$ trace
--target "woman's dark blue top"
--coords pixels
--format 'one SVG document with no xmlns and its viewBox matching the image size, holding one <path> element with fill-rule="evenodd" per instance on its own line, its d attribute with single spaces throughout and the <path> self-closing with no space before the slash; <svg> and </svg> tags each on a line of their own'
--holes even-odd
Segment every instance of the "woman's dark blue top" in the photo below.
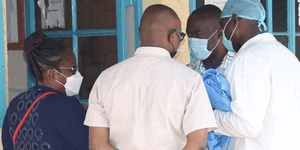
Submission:
<svg viewBox="0 0 300 150">
<path fill-rule="evenodd" d="M 7 110 L 4 120 L 2 131 L 2 142 L 4 150 L 55 150 L 88 150 L 88 127 L 83 124 L 86 115 L 86 111 L 76 98 L 65 96 L 54 90 L 46 87 L 36 86 L 19 95 L 12 100 Z M 14 148 L 13 143 L 13 135 L 19 123 L 33 102 L 42 94 L 51 91 L 59 93 L 57 94 L 48 95 L 43 98 L 35 105 L 22 126 L 16 139 L 16 144 Z"/>
</svg>

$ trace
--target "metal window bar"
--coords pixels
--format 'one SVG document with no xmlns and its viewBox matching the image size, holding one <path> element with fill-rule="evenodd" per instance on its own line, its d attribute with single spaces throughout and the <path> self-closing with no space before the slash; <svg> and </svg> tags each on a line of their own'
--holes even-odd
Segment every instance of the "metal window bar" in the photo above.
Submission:
<svg viewBox="0 0 300 150">
<path fill-rule="evenodd" d="M 25 20 L 26 28 L 26 37 L 28 37 L 31 33 L 35 32 L 35 11 L 34 11 L 35 9 L 34 0 L 25 0 L 25 11 L 26 16 Z M 29 68 L 27 66 L 27 87 L 28 89 L 34 86 L 35 86 L 36 81 L 34 77 L 30 74 Z"/>
<path fill-rule="evenodd" d="M 295 0 L 288 0 L 287 3 L 288 1 L 287 14 L 287 22 L 289 35 L 288 36 L 289 49 L 295 54 L 296 50 L 296 43 L 294 42 L 296 42 L 295 38 L 296 40 L 295 34 L 296 36 L 296 19 L 295 12 L 296 14 L 295 5 Z"/>
<path fill-rule="evenodd" d="M 273 32 L 273 11 L 272 4 L 273 0 L 268 0 L 266 1 L 267 9 L 266 7 L 267 17 L 267 22 L 268 32 L 271 33 L 276 36 L 283 35 L 287 36 L 288 38 L 288 47 L 295 55 L 296 53 L 296 42 L 295 40 L 296 36 L 300 36 L 300 33 L 296 33 L 296 21 L 295 10 L 296 12 L 295 5 L 295 0 L 287 0 L 287 31 L 285 32 Z"/>
<path fill-rule="evenodd" d="M 266 18 L 267 28 L 269 33 L 273 33 L 273 20 L 272 16 L 273 18 L 272 11 L 272 0 L 266 0 L 266 10 L 267 18 L 266 16 L 267 20 Z"/>
<path fill-rule="evenodd" d="M 196 0 L 190 0 L 189 5 L 189 9 L 190 15 L 196 8 Z M 190 53 L 190 62 L 194 61 L 194 59 L 192 55 Z"/>
<path fill-rule="evenodd" d="M 134 20 L 135 24 L 134 22 L 135 26 L 135 48 L 138 49 L 136 48 L 140 47 L 140 37 L 138 29 L 140 25 L 140 21 L 142 17 L 143 13 L 143 0 L 134 0 L 134 5 L 133 3 L 134 9 Z"/>
</svg>

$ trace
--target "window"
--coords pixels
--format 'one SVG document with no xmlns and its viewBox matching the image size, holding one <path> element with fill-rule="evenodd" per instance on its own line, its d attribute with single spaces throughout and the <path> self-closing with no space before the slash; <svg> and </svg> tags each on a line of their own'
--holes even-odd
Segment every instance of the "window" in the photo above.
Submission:
<svg viewBox="0 0 300 150">
<path fill-rule="evenodd" d="M 8 44 L 8 50 L 22 50 L 23 48 L 23 42 L 25 39 L 25 23 L 23 13 L 24 15 L 24 0 L 10 0 L 6 1 L 6 4 L 8 12 L 6 15 L 7 19 L 7 24 L 9 24 L 9 26 L 7 26 Z"/>
<path fill-rule="evenodd" d="M 86 103 L 91 89 L 95 81 L 102 71 L 117 63 L 127 59 L 127 42 L 126 19 L 126 6 L 134 6 L 134 22 L 137 29 L 142 13 L 142 0 L 80 0 L 57 0 L 64 6 L 52 11 L 58 11 L 62 9 L 64 21 L 55 22 L 55 27 L 49 28 L 50 22 L 45 21 L 45 17 L 53 17 L 44 15 L 45 12 L 40 5 L 37 0 L 27 0 L 25 4 L 26 12 L 26 32 L 28 37 L 33 32 L 37 30 L 42 31 L 51 38 L 62 43 L 73 50 L 76 56 L 78 65 L 78 69 L 84 78 L 79 95 L 75 96 L 83 103 Z M 28 77 L 28 88 L 29 88 L 35 85 L 35 81 L 29 72 Z M 49 6 L 49 3 L 58 2 L 53 0 L 45 0 L 45 6 Z M 136 29 L 135 36 L 135 40 L 140 38 Z M 139 45 L 139 40 L 136 40 L 135 45 Z M 58 17 L 53 16 L 54 20 Z"/>
</svg>

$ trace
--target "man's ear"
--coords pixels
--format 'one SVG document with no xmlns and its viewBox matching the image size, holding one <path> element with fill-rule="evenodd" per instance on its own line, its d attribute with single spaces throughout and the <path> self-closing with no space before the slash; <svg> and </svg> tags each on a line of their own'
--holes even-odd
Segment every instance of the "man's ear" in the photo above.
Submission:
<svg viewBox="0 0 300 150">
<path fill-rule="evenodd" d="M 169 37 L 170 42 L 175 43 L 176 36 L 177 36 L 175 32 L 173 32 Z"/>
<path fill-rule="evenodd" d="M 237 23 L 239 23 L 239 20 L 237 15 L 236 14 L 232 14 L 232 20 L 235 26 Z"/>
<path fill-rule="evenodd" d="M 138 28 L 139 34 L 141 37 L 141 28 L 140 27 Z"/>
<path fill-rule="evenodd" d="M 220 27 L 217 32 L 218 38 L 223 38 L 223 29 Z"/>
</svg>

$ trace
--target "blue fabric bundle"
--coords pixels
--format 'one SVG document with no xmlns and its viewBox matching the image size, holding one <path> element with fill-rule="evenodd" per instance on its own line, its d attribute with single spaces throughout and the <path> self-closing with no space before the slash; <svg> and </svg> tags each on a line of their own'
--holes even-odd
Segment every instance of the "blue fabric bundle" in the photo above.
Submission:
<svg viewBox="0 0 300 150">
<path fill-rule="evenodd" d="M 225 78 L 224 76 L 214 69 L 208 69 L 202 76 L 207 92 L 213 109 L 216 109 L 229 112 L 231 109 L 230 105 L 231 101 L 230 86 L 228 82 Z M 227 142 L 227 150 L 228 150 L 231 137 L 216 133 L 212 132 L 208 132 L 207 144 L 207 148 L 208 146 L 210 150 L 221 150 L 225 145 Z"/>
<path fill-rule="evenodd" d="M 208 146 L 210 150 L 221 150 L 225 145 L 227 142 L 227 150 L 229 149 L 229 145 L 231 138 L 231 137 L 216 133 L 212 131 L 213 132 L 208 132 L 207 143 L 207 148 Z"/>
<path fill-rule="evenodd" d="M 215 109 L 226 111 L 228 112 L 232 110 L 231 109 L 230 105 L 231 101 L 230 86 L 228 82 L 225 78 L 224 76 L 214 69 L 208 69 L 203 75 L 202 77 L 208 94 L 212 107 Z"/>
</svg>

